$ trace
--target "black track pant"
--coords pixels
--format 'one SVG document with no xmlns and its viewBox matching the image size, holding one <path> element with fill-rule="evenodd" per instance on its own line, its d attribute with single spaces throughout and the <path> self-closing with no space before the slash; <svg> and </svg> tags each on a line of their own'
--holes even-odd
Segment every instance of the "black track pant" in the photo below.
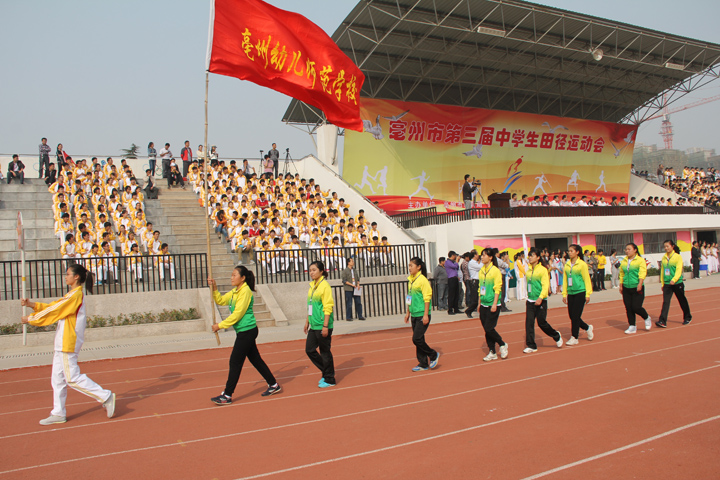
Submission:
<svg viewBox="0 0 720 480">
<path fill-rule="evenodd" d="M 547 301 L 545 298 L 540 305 L 536 305 L 535 302 L 526 302 L 526 346 L 533 349 L 537 348 L 535 340 L 535 325 L 536 321 L 539 328 L 556 342 L 560 339 L 561 336 L 559 332 L 549 325 L 546 320 L 547 314 Z"/>
<path fill-rule="evenodd" d="M 667 323 L 670 305 L 673 294 L 674 294 L 678 301 L 683 313 L 683 320 L 688 321 L 692 319 L 692 317 L 687 299 L 686 298 L 684 288 L 684 283 L 678 283 L 674 285 L 667 284 L 663 286 L 663 303 L 661 313 L 659 320 L 662 323 Z"/>
<path fill-rule="evenodd" d="M 644 285 L 639 293 L 636 286 L 632 288 L 623 286 L 623 290 L 622 295 L 629 325 L 635 326 L 636 322 L 636 316 L 639 315 L 643 320 L 648 318 L 648 314 L 643 307 L 643 304 L 645 296 Z"/>
<path fill-rule="evenodd" d="M 333 356 L 331 352 L 331 339 L 333 329 L 328 329 L 328 337 L 322 337 L 322 330 L 315 330 L 309 329 L 306 341 L 306 354 L 315 366 L 322 372 L 325 382 L 331 384 L 336 384 Z"/>
<path fill-rule="evenodd" d="M 424 325 L 422 321 L 422 316 L 419 317 L 411 317 L 411 322 L 413 334 L 412 337 L 413 343 L 416 347 L 416 355 L 420 366 L 427 369 L 429 365 L 429 361 L 433 361 L 437 359 L 438 353 L 426 344 L 425 334 L 430 324 Z"/>
<path fill-rule="evenodd" d="M 257 347 L 256 342 L 258 334 L 258 328 L 256 327 L 248 331 L 238 332 L 236 338 L 229 362 L 230 368 L 224 394 L 230 396 L 233 394 L 239 379 L 245 359 L 247 358 L 269 385 L 274 385 L 276 381 L 269 368 L 262 358 Z"/>
<path fill-rule="evenodd" d="M 580 329 L 588 330 L 589 326 L 582 319 L 582 315 L 586 300 L 586 292 L 581 292 L 573 295 L 569 294 L 567 296 L 567 302 L 568 312 L 571 322 L 571 336 L 578 340 Z"/>
<path fill-rule="evenodd" d="M 500 335 L 496 330 L 497 325 L 500 313 L 500 306 L 497 306 L 495 312 L 491 312 L 491 307 L 481 306 L 479 307 L 480 313 L 480 318 L 485 334 L 485 338 L 490 352 L 496 353 L 496 344 L 504 347 L 505 343 Z"/>
</svg>

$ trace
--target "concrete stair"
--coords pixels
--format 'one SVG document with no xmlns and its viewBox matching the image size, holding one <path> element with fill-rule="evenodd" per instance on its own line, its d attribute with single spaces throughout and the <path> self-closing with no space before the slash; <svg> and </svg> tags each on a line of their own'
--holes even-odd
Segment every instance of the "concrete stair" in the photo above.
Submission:
<svg viewBox="0 0 720 480">
<path fill-rule="evenodd" d="M 24 227 L 26 260 L 58 258 L 60 245 L 54 234 L 54 221 L 52 211 L 52 197 L 43 181 L 38 179 L 26 179 L 24 184 L 0 182 L 0 261 L 20 260 L 20 253 L 17 249 L 16 219 L 18 211 L 22 212 Z"/>
<path fill-rule="evenodd" d="M 145 201 L 146 211 L 148 218 L 153 219 L 153 228 L 161 232 L 161 240 L 168 243 L 172 252 L 180 254 L 193 253 L 207 253 L 207 247 L 204 208 L 199 205 L 197 197 L 191 190 L 161 188 L 158 199 Z M 210 246 L 213 275 L 217 282 L 219 289 L 224 292 L 232 289 L 229 279 L 235 266 L 238 262 L 238 255 L 230 252 L 230 244 L 218 238 L 212 229 L 210 235 Z M 254 312 L 259 327 L 275 326 L 275 320 L 260 294 L 255 291 L 254 300 Z M 219 307 L 220 314 L 223 319 L 230 315 L 229 309 L 225 307 Z"/>
</svg>

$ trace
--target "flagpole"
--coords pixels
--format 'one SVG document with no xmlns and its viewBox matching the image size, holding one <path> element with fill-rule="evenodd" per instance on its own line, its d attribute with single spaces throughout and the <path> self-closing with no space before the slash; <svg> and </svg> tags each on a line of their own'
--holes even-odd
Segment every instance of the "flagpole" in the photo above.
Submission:
<svg viewBox="0 0 720 480">
<path fill-rule="evenodd" d="M 209 80 L 209 71 L 206 69 L 205 102 L 205 117 L 204 140 L 204 153 L 205 155 L 203 164 L 204 180 L 204 186 L 203 213 L 205 219 L 206 235 L 206 242 L 208 265 L 208 273 L 210 278 L 213 278 L 210 238 L 210 232 L 208 210 L 209 184 L 209 166 L 208 133 L 208 102 Z M 210 288 L 212 324 L 217 324 L 215 312 L 215 304 L 212 287 Z M 216 340 L 218 346 L 222 345 L 217 331 L 215 334 Z"/>
</svg>

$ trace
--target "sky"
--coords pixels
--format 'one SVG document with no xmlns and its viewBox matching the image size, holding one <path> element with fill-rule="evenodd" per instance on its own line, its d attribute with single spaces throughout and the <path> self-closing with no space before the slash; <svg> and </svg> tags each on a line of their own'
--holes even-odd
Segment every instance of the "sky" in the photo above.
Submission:
<svg viewBox="0 0 720 480">
<path fill-rule="evenodd" d="M 124 0 L 118 3 L 102 0 L 0 0 L 0 16 L 3 20 L 0 49 L 0 154 L 36 154 L 40 138 L 46 136 L 53 147 L 60 142 L 71 156 L 117 156 L 132 143 L 140 145 L 143 155 L 150 140 L 157 145 L 170 142 L 177 156 L 184 140 L 189 140 L 194 147 L 203 142 L 205 66 L 210 1 L 204 0 Z M 317 153 L 308 133 L 280 121 L 290 101 L 289 97 L 246 81 L 210 74 L 209 144 L 216 144 L 221 157 L 257 157 L 275 141 L 282 152 L 288 147 L 294 159 Z M 681 5 L 670 0 L 605 0 L 601 2 L 561 0 L 545 0 L 538 3 L 720 44 L 720 31 L 717 27 L 720 7 L 718 0 L 688 0 Z M 720 100 L 671 116 L 675 131 L 675 148 L 705 147 L 720 150 L 717 122 L 720 112 Z M 331 35 L 356 4 L 356 0 L 270 0 L 273 5 L 305 15 Z M 661 144 L 659 119 L 641 125 L 637 141 L 647 144 Z M 684 98 L 680 104 L 720 94 L 720 80 Z"/>
</svg>

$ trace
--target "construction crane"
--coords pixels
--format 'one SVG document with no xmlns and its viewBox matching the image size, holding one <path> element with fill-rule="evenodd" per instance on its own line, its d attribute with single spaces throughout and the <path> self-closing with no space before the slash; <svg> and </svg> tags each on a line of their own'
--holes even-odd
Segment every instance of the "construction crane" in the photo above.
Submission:
<svg viewBox="0 0 720 480">
<path fill-rule="evenodd" d="M 662 117 L 662 121 L 660 133 L 664 141 L 665 149 L 673 149 L 673 127 L 670 118 L 670 114 L 676 113 L 682 111 L 698 106 L 706 104 L 720 99 L 720 95 L 706 98 L 672 109 L 668 109 L 667 102 L 667 93 L 664 96 L 664 102 L 666 105 L 662 113 L 648 118 L 646 121 Z"/>
</svg>

